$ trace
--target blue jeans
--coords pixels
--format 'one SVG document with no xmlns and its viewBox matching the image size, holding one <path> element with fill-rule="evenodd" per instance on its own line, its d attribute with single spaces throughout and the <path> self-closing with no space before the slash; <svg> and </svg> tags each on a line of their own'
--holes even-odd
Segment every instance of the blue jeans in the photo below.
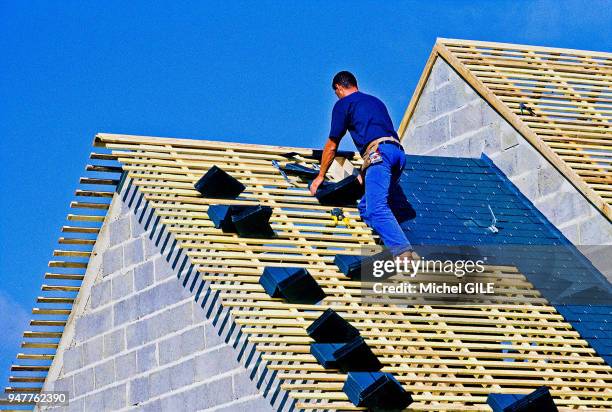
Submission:
<svg viewBox="0 0 612 412">
<path fill-rule="evenodd" d="M 379 235 L 386 247 L 390 248 L 394 256 L 412 248 L 396 217 L 402 214 L 402 209 L 407 203 L 406 198 L 399 184 L 399 180 L 406 163 L 406 158 L 404 152 L 397 144 L 380 144 L 378 150 L 383 160 L 368 167 L 365 174 L 365 194 L 359 202 L 358 207 L 361 216 L 368 226 L 375 230 Z"/>
</svg>

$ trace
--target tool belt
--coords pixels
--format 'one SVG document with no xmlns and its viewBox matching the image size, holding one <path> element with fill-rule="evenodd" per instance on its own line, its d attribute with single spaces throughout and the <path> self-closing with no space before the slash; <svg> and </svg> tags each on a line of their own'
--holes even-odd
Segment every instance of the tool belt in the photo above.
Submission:
<svg viewBox="0 0 612 412">
<path fill-rule="evenodd" d="M 389 137 L 381 137 L 374 140 L 369 143 L 364 152 L 362 156 L 363 160 L 363 164 L 361 168 L 361 173 L 364 177 L 366 169 L 371 165 L 370 154 L 376 151 L 381 143 L 385 142 L 389 142 L 391 141 L 396 142 L 399 146 L 400 142 L 397 138 L 388 136 Z"/>
</svg>

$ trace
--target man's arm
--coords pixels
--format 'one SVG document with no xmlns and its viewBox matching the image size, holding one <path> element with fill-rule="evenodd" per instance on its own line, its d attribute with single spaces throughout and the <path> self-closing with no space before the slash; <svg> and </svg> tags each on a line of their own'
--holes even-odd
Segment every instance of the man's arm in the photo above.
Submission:
<svg viewBox="0 0 612 412">
<path fill-rule="evenodd" d="M 313 196 L 320 185 L 324 180 L 325 176 L 331 165 L 336 155 L 338 147 L 338 143 L 331 139 L 328 139 L 324 147 L 320 164 L 320 169 L 319 174 L 312 182 L 310 187 L 310 191 Z"/>
</svg>

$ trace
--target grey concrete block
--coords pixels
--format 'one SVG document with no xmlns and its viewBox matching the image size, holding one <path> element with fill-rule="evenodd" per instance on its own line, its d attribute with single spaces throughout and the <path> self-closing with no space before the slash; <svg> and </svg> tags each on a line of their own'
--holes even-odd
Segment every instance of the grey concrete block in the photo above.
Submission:
<svg viewBox="0 0 612 412">
<path fill-rule="evenodd" d="M 515 147 L 516 165 L 519 174 L 528 170 L 540 169 L 544 166 L 548 166 L 548 162 L 544 159 L 542 155 L 529 145 L 530 144 L 524 143 L 526 144 L 521 144 Z"/>
<path fill-rule="evenodd" d="M 201 384 L 187 390 L 182 393 L 183 397 L 183 406 L 184 410 L 193 411 L 198 411 L 206 408 L 207 406 L 202 395 L 206 389 L 206 384 Z"/>
<path fill-rule="evenodd" d="M 83 365 L 86 366 L 99 361 L 103 359 L 103 336 L 98 336 L 86 342 L 82 345 Z"/>
<path fill-rule="evenodd" d="M 191 325 L 193 320 L 192 314 L 193 310 L 193 305 L 192 301 L 187 301 L 187 302 L 168 310 L 161 312 L 156 316 L 150 319 L 151 323 L 149 326 L 149 337 L 153 339 L 184 329 Z"/>
<path fill-rule="evenodd" d="M 257 388 L 255 383 L 250 379 L 249 375 L 246 371 L 242 371 L 232 376 L 234 397 L 237 398 L 258 394 L 260 392 Z"/>
<path fill-rule="evenodd" d="M 133 272 L 131 269 L 112 278 L 112 299 L 117 300 L 132 293 L 134 289 L 134 285 Z"/>
<path fill-rule="evenodd" d="M 113 321 L 113 312 L 111 307 L 107 307 L 93 312 L 90 312 L 79 318 L 78 317 L 76 322 L 75 333 L 77 341 L 84 341 L 92 337 L 103 333 L 112 327 Z"/>
<path fill-rule="evenodd" d="M 107 276 L 119 270 L 123 267 L 123 247 L 120 245 L 108 249 L 103 253 L 102 260 L 102 266 L 103 276 Z"/>
<path fill-rule="evenodd" d="M 472 101 L 478 98 L 472 90 L 466 83 L 450 81 L 433 92 L 433 96 L 434 106 L 429 118 L 432 118 L 458 109 Z"/>
<path fill-rule="evenodd" d="M 450 139 L 450 133 L 449 118 L 445 116 L 423 125 L 415 128 L 413 137 L 408 144 L 407 150 L 413 153 L 420 153 L 442 144 Z"/>
<path fill-rule="evenodd" d="M 477 104 L 469 104 L 450 114 L 450 127 L 451 137 L 457 137 L 478 130 L 484 126 L 480 104 L 476 103 Z"/>
<path fill-rule="evenodd" d="M 92 394 L 88 394 L 84 399 L 85 411 L 106 411 L 104 404 L 105 399 L 104 399 L 106 395 L 104 391 L 94 393 Z"/>
<path fill-rule="evenodd" d="M 170 382 L 172 390 L 176 390 L 186 386 L 191 385 L 194 381 L 195 373 L 195 369 L 194 364 L 192 360 L 188 360 L 173 366 L 170 369 Z"/>
<path fill-rule="evenodd" d="M 203 380 L 210 379 L 215 376 L 236 368 L 236 354 L 234 350 L 231 346 L 223 346 L 218 349 L 207 352 L 196 357 L 194 361 L 195 367 L 196 380 Z"/>
<path fill-rule="evenodd" d="M 117 204 L 118 208 L 117 213 L 117 218 L 124 218 L 129 216 L 132 212 L 131 213 L 131 208 L 128 203 L 129 202 L 124 202 L 122 199 L 123 196 L 119 196 L 112 202 Z M 127 188 L 127 185 L 123 186 Z"/>
<path fill-rule="evenodd" d="M 104 337 L 104 357 L 112 357 L 125 350 L 125 330 L 124 328 L 108 333 Z"/>
<path fill-rule="evenodd" d="M 160 252 L 159 249 L 152 240 L 150 240 L 148 236 L 147 234 L 145 238 L 143 241 L 144 247 L 144 251 L 145 259 L 148 260 L 154 259 L 156 257 L 160 256 Z"/>
<path fill-rule="evenodd" d="M 137 405 L 144 402 L 150 398 L 149 389 L 149 380 L 148 376 L 144 376 L 146 377 L 137 378 L 130 381 L 129 386 L 129 405 Z"/>
<path fill-rule="evenodd" d="M 79 398 L 81 399 L 71 399 L 69 400 L 69 404 L 66 409 L 66 412 L 80 412 L 85 411 L 84 398 Z"/>
<path fill-rule="evenodd" d="M 411 124 L 418 126 L 422 125 L 427 122 L 431 120 L 435 111 L 434 98 L 433 88 L 425 88 L 422 93 L 416 106 L 411 119 Z"/>
<path fill-rule="evenodd" d="M 495 123 L 491 125 L 486 125 L 474 134 L 471 138 L 473 143 L 472 148 L 473 152 L 477 151 L 479 158 L 481 153 L 485 153 L 488 155 L 501 151 L 501 137 L 499 131 L 499 129 Z"/>
<path fill-rule="evenodd" d="M 205 334 L 206 348 L 210 348 L 221 345 L 225 343 L 222 338 L 217 332 L 216 327 L 211 323 L 213 322 L 208 322 L 205 326 Z"/>
<path fill-rule="evenodd" d="M 135 323 L 127 326 L 126 331 L 126 336 L 127 348 L 130 349 L 144 344 L 149 341 L 149 319 L 145 320 L 142 320 Z"/>
<path fill-rule="evenodd" d="M 200 297 L 199 301 L 194 303 L 193 318 L 193 325 L 203 325 L 208 322 L 208 319 L 206 315 L 207 312 L 204 310 L 199 306 L 202 301 Z M 205 289 L 203 289 L 203 292 L 205 292 Z"/>
<path fill-rule="evenodd" d="M 161 403 L 161 407 L 163 411 L 171 411 L 179 409 L 184 410 L 188 410 L 184 408 L 184 393 L 174 393 L 170 396 L 167 396 L 161 399 L 160 398 Z"/>
<path fill-rule="evenodd" d="M 599 213 L 579 223 L 580 243 L 582 245 L 601 245 L 610 244 L 612 237 L 612 225 L 602 216 Z"/>
<path fill-rule="evenodd" d="M 134 268 L 134 287 L 136 291 L 142 290 L 148 287 L 154 283 L 154 266 L 152 261 L 148 261 Z"/>
<path fill-rule="evenodd" d="M 125 216 L 109 223 L 109 236 L 110 246 L 114 246 L 127 241 L 130 237 L 130 220 L 128 216 Z"/>
<path fill-rule="evenodd" d="M 142 224 L 146 222 L 141 223 L 138 221 L 140 214 L 141 213 L 136 213 L 138 214 L 132 214 L 130 218 L 131 220 L 131 237 L 134 238 L 140 237 L 145 233 L 144 224 Z"/>
<path fill-rule="evenodd" d="M 164 412 L 161 406 L 161 401 L 159 400 L 154 400 L 156 401 L 149 402 L 141 406 L 136 410 L 139 412 Z"/>
<path fill-rule="evenodd" d="M 60 379 L 59 379 L 54 382 L 53 391 L 66 392 L 68 392 L 68 398 L 73 397 L 74 395 L 74 381 L 73 376 L 69 376 L 71 377 L 67 377 Z"/>
<path fill-rule="evenodd" d="M 66 349 L 63 354 L 63 373 L 65 374 L 79 369 L 83 367 L 82 350 L 82 346 L 78 345 L 78 346 L 71 347 Z"/>
<path fill-rule="evenodd" d="M 537 170 L 533 170 L 516 176 L 512 178 L 512 182 L 519 190 L 519 191 L 529 199 L 534 199 L 538 196 L 537 175 L 538 174 Z"/>
<path fill-rule="evenodd" d="M 130 266 L 144 261 L 144 252 L 143 241 L 141 238 L 137 238 L 123 245 L 124 251 L 124 264 L 126 268 Z"/>
<path fill-rule="evenodd" d="M 120 381 L 137 374 L 137 355 L 135 350 L 124 355 L 119 356 L 115 358 L 115 365 L 116 377 L 118 381 Z"/>
<path fill-rule="evenodd" d="M 170 369 L 163 369 L 154 372 L 150 375 L 149 382 L 149 395 L 152 397 L 156 397 L 171 390 L 170 381 Z"/>
<path fill-rule="evenodd" d="M 102 392 L 104 400 L 104 409 L 108 411 L 116 411 L 121 409 L 127 406 L 127 385 L 123 384 L 107 389 Z"/>
<path fill-rule="evenodd" d="M 157 365 L 157 351 L 156 344 L 152 344 L 137 350 L 137 369 L 139 373 L 147 371 L 156 367 Z"/>
<path fill-rule="evenodd" d="M 151 289 L 143 290 L 134 297 L 137 301 L 136 308 L 136 313 L 137 317 L 143 317 L 147 315 L 151 314 L 157 311 L 163 307 L 161 302 L 157 302 L 155 298 L 155 291 Z"/>
<path fill-rule="evenodd" d="M 496 125 L 501 121 L 503 121 L 503 119 L 490 105 L 486 100 L 479 97 L 478 100 L 480 108 L 481 114 L 481 120 L 483 126 L 495 124 Z"/>
<path fill-rule="evenodd" d="M 113 358 L 101 364 L 96 366 L 94 371 L 95 377 L 95 388 L 98 389 L 108 385 L 115 381 L 115 363 Z"/>
<path fill-rule="evenodd" d="M 131 322 L 135 320 L 139 317 L 140 312 L 139 303 L 139 299 L 138 294 L 117 302 L 113 307 L 114 312 L 113 326 L 119 326 Z"/>
<path fill-rule="evenodd" d="M 450 81 L 450 73 L 452 70 L 448 64 L 441 59 L 437 59 L 432 69 L 428 83 L 432 82 L 435 87 L 438 87 L 449 81 Z"/>
<path fill-rule="evenodd" d="M 206 385 L 206 389 L 203 395 L 205 399 L 205 403 L 210 407 L 221 405 L 229 402 L 233 400 L 233 394 L 232 390 L 228 390 L 232 387 L 232 376 L 228 376 L 217 380 L 210 382 Z"/>
<path fill-rule="evenodd" d="M 574 223 L 563 227 L 559 227 L 559 228 L 563 234 L 568 240 L 574 244 L 580 244 L 579 227 L 579 223 Z"/>
<path fill-rule="evenodd" d="M 138 312 L 140 316 L 143 316 L 158 311 L 175 304 L 190 297 L 189 292 L 182 288 L 180 284 L 173 279 L 167 281 L 156 285 L 152 288 L 141 292 L 138 296 Z"/>
<path fill-rule="evenodd" d="M 185 357 L 189 355 L 205 349 L 206 347 L 206 329 L 204 325 L 200 325 L 181 334 L 181 338 L 180 349 L 183 357 Z"/>
<path fill-rule="evenodd" d="M 169 311 L 167 320 L 170 327 L 170 332 L 173 332 L 187 328 L 189 326 L 193 325 L 193 321 L 194 303 L 192 300 L 187 300 L 187 301 L 177 306 L 170 311 Z"/>
<path fill-rule="evenodd" d="M 497 127 L 499 132 L 501 147 L 502 150 L 507 150 L 512 147 L 518 145 L 520 140 L 523 139 L 513 127 L 503 119 L 497 123 Z"/>
<path fill-rule="evenodd" d="M 181 356 L 181 335 L 176 335 L 159 342 L 159 360 L 161 365 L 178 360 Z"/>
<path fill-rule="evenodd" d="M 472 137 L 469 137 L 445 143 L 442 146 L 435 149 L 430 152 L 426 152 L 423 154 L 439 155 L 453 157 L 478 157 L 481 152 L 478 148 L 482 145 L 477 143 L 473 143 Z M 471 149 L 475 144 L 477 149 Z"/>
<path fill-rule="evenodd" d="M 518 146 L 509 149 L 491 156 L 491 159 L 494 163 L 506 176 L 510 178 L 519 174 L 526 171 L 519 171 L 517 165 L 517 154 Z"/>
<path fill-rule="evenodd" d="M 562 225 L 566 222 L 583 217 L 588 217 L 592 207 L 582 195 L 572 190 L 573 191 L 558 191 L 551 196 L 539 199 L 534 203 L 539 210 L 554 224 L 558 226 Z"/>
<path fill-rule="evenodd" d="M 271 412 L 277 410 L 262 396 L 258 396 L 260 397 L 246 399 L 246 400 L 238 402 L 239 403 L 233 402 L 226 406 L 221 406 L 215 409 L 215 412 L 233 412 L 238 411 L 261 412 Z"/>
<path fill-rule="evenodd" d="M 155 273 L 155 281 L 160 282 L 170 277 L 175 277 L 174 272 L 166 260 L 165 260 L 161 255 L 154 259 Z"/>
<path fill-rule="evenodd" d="M 90 308 L 95 309 L 110 302 L 111 294 L 111 282 L 103 278 L 99 280 L 92 286 L 91 293 Z"/>
<path fill-rule="evenodd" d="M 545 196 L 549 194 L 557 191 L 565 181 L 565 179 L 556 169 L 551 166 L 547 165 L 538 170 L 538 178 L 537 182 L 538 186 L 538 192 L 540 196 Z"/>
<path fill-rule="evenodd" d="M 74 387 L 74 394 L 76 398 L 82 395 L 94 391 L 94 368 L 90 368 L 77 373 L 74 377 L 74 381 L 77 383 Z"/>
</svg>

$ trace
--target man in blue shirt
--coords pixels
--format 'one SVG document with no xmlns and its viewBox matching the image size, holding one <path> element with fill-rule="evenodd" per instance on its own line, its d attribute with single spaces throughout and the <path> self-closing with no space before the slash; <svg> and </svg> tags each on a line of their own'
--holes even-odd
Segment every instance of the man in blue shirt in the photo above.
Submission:
<svg viewBox="0 0 612 412">
<path fill-rule="evenodd" d="M 358 206 L 361 215 L 365 222 L 378 233 L 386 247 L 390 248 L 395 255 L 411 258 L 417 258 L 395 215 L 400 213 L 399 208 L 405 205 L 405 197 L 398 182 L 406 161 L 403 149 L 384 103 L 376 97 L 360 92 L 354 75 L 346 71 L 341 71 L 335 75 L 332 81 L 332 87 L 338 99 L 333 108 L 330 134 L 323 150 L 319 175 L 311 182 L 310 191 L 314 195 L 322 182 L 335 157 L 341 138 L 349 131 L 354 143 L 364 160 L 362 171 L 362 181 L 365 185 L 365 193 Z"/>
</svg>

